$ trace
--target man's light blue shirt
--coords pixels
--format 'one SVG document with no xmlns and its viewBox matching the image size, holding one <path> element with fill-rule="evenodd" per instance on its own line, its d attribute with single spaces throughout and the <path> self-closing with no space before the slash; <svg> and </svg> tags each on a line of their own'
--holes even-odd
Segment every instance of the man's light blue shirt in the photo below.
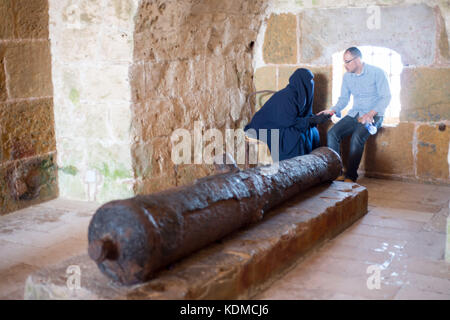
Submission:
<svg viewBox="0 0 450 320">
<path fill-rule="evenodd" d="M 364 63 L 361 74 L 351 73 L 347 72 L 344 74 L 340 97 L 337 103 L 331 110 L 334 110 L 339 118 L 341 115 L 340 111 L 346 107 L 350 99 L 350 95 L 353 95 L 353 106 L 348 113 L 349 116 L 354 117 L 357 115 L 361 116 L 372 110 L 376 111 L 378 116 L 383 116 L 388 105 L 389 105 L 391 98 L 390 90 L 386 74 L 381 68 Z"/>
</svg>

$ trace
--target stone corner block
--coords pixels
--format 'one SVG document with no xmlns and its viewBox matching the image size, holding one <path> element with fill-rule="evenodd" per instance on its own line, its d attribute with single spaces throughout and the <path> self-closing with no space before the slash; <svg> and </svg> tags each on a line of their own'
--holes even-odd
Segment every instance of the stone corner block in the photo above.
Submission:
<svg viewBox="0 0 450 320">
<path fill-rule="evenodd" d="M 265 67 L 261 67 L 255 70 L 254 77 L 254 83 L 256 91 L 267 90 L 277 91 L 276 67 L 272 66 L 267 66 Z"/>
<path fill-rule="evenodd" d="M 441 181 L 450 185 L 448 156 L 450 143 L 450 131 L 448 127 L 443 131 L 439 130 L 437 125 L 431 125 L 425 124 L 418 127 L 417 132 L 418 145 L 417 146 L 417 158 L 416 162 L 417 170 L 417 174 L 420 179 L 436 181 Z"/>
<path fill-rule="evenodd" d="M 0 165 L 0 179 L 3 183 L 0 184 L 0 216 L 12 212 L 53 199 L 57 198 L 59 194 L 57 182 L 58 171 L 57 173 L 56 154 L 51 152 L 50 154 L 9 163 L 10 164 Z"/>
<path fill-rule="evenodd" d="M 47 99 L 40 99 L 11 103 L 0 104 L 0 126 L 3 130 L 0 140 L 1 144 L 0 148 L 2 156 L 0 160 L 9 161 L 18 160 L 23 158 L 35 156 L 48 153 L 52 151 L 56 150 L 56 144 L 54 126 L 53 99 L 49 98 Z"/>
<path fill-rule="evenodd" d="M 264 43 L 263 50 L 263 58 L 266 63 L 283 64 L 295 64 L 297 61 L 297 20 L 295 14 L 282 14 L 278 15 L 272 14 L 268 20 Z"/>
<path fill-rule="evenodd" d="M 15 28 L 18 38 L 22 38 L 30 39 L 28 38 L 48 39 L 49 35 L 49 0 L 29 0 L 25 1 L 14 1 L 16 19 Z"/>
<path fill-rule="evenodd" d="M 381 173 L 391 175 L 398 175 L 412 177 L 414 176 L 414 166 L 413 145 L 414 127 L 414 123 L 400 123 L 395 127 L 389 127 L 385 126 L 380 129 L 376 135 L 368 139 L 361 164 L 361 168 L 368 174 Z"/>
<path fill-rule="evenodd" d="M 5 52 L 6 69 L 8 76 L 8 86 L 10 90 L 10 98 L 15 99 L 53 96 L 53 88 L 51 68 L 51 59 L 50 46 L 48 41 L 45 42 L 32 42 L 16 43 L 8 45 Z"/>
<path fill-rule="evenodd" d="M 401 106 L 400 121 L 438 121 L 450 119 L 450 68 L 439 68 L 420 67 L 416 68 L 405 68 L 401 75 L 401 83 L 402 87 L 401 94 Z"/>
</svg>

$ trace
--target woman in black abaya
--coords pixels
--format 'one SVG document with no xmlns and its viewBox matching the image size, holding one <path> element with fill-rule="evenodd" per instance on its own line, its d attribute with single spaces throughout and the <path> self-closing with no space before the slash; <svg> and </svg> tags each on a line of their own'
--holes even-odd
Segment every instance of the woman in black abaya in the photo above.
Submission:
<svg viewBox="0 0 450 320">
<path fill-rule="evenodd" d="M 279 135 L 278 145 L 279 149 L 279 161 L 310 153 L 314 149 L 320 146 L 319 133 L 315 125 L 324 122 L 330 118 L 326 115 L 314 116 L 312 112 L 314 89 L 314 75 L 308 69 L 300 68 L 295 71 L 291 76 L 289 80 L 289 84 L 283 89 L 277 92 L 264 104 L 260 110 L 256 112 L 251 121 L 244 129 L 247 135 L 267 143 L 272 155 L 273 160 L 276 161 L 274 155 L 276 151 L 272 147 L 271 134 L 274 129 L 279 129 Z M 267 129 L 267 135 L 262 131 L 259 129 Z"/>
</svg>

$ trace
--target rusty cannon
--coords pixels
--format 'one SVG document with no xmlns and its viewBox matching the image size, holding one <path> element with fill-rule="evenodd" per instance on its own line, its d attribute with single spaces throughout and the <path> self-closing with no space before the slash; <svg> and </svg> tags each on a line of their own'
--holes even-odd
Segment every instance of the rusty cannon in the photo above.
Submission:
<svg viewBox="0 0 450 320">
<path fill-rule="evenodd" d="M 178 187 L 148 195 L 140 195 L 129 199 L 112 201 L 101 206 L 93 216 L 88 229 L 89 255 L 97 264 L 102 273 L 115 281 L 128 285 L 137 284 L 150 280 L 158 270 L 219 239 L 242 227 L 247 226 L 262 219 L 264 213 L 281 203 L 305 190 L 321 183 L 334 180 L 341 172 L 342 164 L 339 155 L 328 147 L 321 147 L 306 155 L 282 161 L 272 165 L 253 168 L 242 171 L 211 176 L 197 180 L 193 185 Z"/>
</svg>

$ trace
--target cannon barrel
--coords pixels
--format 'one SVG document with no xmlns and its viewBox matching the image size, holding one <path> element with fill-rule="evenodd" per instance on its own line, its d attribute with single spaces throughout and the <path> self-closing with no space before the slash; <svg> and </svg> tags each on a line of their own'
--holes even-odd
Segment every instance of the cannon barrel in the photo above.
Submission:
<svg viewBox="0 0 450 320">
<path fill-rule="evenodd" d="M 321 147 L 306 155 L 279 162 L 273 165 L 253 168 L 243 171 L 212 176 L 197 180 L 193 185 L 178 187 L 148 195 L 140 195 L 129 199 L 112 201 L 101 206 L 96 212 L 90 222 L 88 233 L 89 246 L 88 253 L 103 273 L 114 280 L 127 285 L 136 284 L 150 280 L 158 270 L 183 257 L 213 242 L 238 229 L 260 220 L 268 210 L 307 189 L 324 182 L 333 180 L 341 173 L 342 165 L 339 155 L 328 147 Z"/>
</svg>

